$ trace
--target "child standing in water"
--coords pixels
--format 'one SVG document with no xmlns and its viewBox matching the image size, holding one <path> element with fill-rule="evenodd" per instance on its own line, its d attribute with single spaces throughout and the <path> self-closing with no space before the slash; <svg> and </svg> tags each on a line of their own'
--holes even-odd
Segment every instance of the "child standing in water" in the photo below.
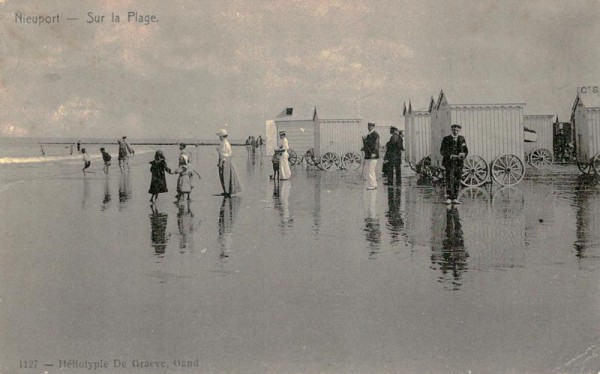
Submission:
<svg viewBox="0 0 600 374">
<path fill-rule="evenodd" d="M 90 171 L 86 171 L 86 169 L 90 167 L 91 163 L 91 159 L 85 148 L 83 148 L 82 147 L 81 152 L 83 156 L 84 166 L 82 170 L 84 174 L 84 176 L 86 172 L 92 173 Z"/>
<path fill-rule="evenodd" d="M 109 169 L 108 171 L 110 164 L 111 166 L 111 156 L 105 150 L 105 148 L 100 148 L 100 152 L 101 151 L 104 163 L 104 167 L 103 169 L 105 174 L 108 174 Z"/>
<path fill-rule="evenodd" d="M 172 173 L 179 174 L 177 185 L 177 203 L 182 202 L 187 199 L 190 200 L 190 193 L 193 187 L 192 184 L 192 178 L 195 173 L 199 178 L 201 178 L 200 174 L 194 169 L 192 165 L 188 163 L 188 159 L 185 155 L 181 155 L 179 159 L 179 167 Z"/>
<path fill-rule="evenodd" d="M 171 173 L 171 171 L 168 167 L 162 150 L 157 150 L 154 157 L 154 160 L 150 162 L 151 166 L 150 168 L 151 172 L 151 182 L 149 192 L 152 195 L 150 201 L 153 205 L 157 200 L 159 192 L 160 193 L 168 192 L 166 181 L 165 172 Z"/>
</svg>

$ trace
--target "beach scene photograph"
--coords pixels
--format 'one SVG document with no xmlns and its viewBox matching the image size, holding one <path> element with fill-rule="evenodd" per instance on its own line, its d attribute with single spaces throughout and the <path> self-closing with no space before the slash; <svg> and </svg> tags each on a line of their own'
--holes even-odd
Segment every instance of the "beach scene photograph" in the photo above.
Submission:
<svg viewBox="0 0 600 374">
<path fill-rule="evenodd" d="M 68 1 L 0 0 L 0 374 L 158 373 L 357 374 L 440 373 L 600 373 L 600 63 L 600 3 L 596 0 L 451 0 L 286 0 Z"/>
</svg>

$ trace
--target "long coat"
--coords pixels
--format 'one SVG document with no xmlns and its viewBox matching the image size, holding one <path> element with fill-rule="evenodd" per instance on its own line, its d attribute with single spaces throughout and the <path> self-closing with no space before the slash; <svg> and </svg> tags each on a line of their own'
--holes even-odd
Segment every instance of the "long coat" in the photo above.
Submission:
<svg viewBox="0 0 600 374">
<path fill-rule="evenodd" d="M 379 134 L 375 131 L 370 132 L 363 140 L 363 149 L 362 149 L 365 153 L 365 159 L 379 159 L 379 150 L 380 146 L 379 139 L 380 139 Z"/>
<path fill-rule="evenodd" d="M 440 152 L 443 157 L 442 161 L 442 165 L 447 169 L 454 167 L 458 167 L 462 169 L 463 164 L 463 160 L 458 158 L 452 159 L 449 157 L 453 155 L 459 156 L 459 153 L 464 153 L 466 158 L 468 154 L 468 150 L 464 136 L 458 135 L 456 142 L 451 135 L 448 135 L 443 138 L 440 150 Z"/>
</svg>

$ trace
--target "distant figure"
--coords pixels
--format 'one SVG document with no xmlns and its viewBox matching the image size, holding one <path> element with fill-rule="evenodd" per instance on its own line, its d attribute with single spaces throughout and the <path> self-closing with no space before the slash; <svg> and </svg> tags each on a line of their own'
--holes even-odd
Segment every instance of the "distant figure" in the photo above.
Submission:
<svg viewBox="0 0 600 374">
<path fill-rule="evenodd" d="M 386 144 L 386 152 L 384 158 L 384 164 L 383 173 L 388 185 L 399 184 L 401 179 L 402 152 L 404 149 L 402 139 L 397 128 L 392 126 L 390 129 L 391 138 Z"/>
<path fill-rule="evenodd" d="M 45 156 L 45 151 L 43 147 L 43 145 L 40 145 L 41 152 L 42 156 Z"/>
<path fill-rule="evenodd" d="M 468 154 L 468 150 L 465 139 L 464 137 L 459 135 L 460 131 L 462 127 L 458 124 L 453 124 L 451 127 L 452 134 L 444 137 L 441 145 L 440 152 L 443 157 L 442 161 L 442 165 L 445 169 L 446 194 L 447 194 L 446 204 L 460 204 L 458 197 L 462 175 L 463 162 Z"/>
<path fill-rule="evenodd" d="M 136 153 L 135 152 L 134 150 L 128 142 L 126 136 L 123 136 L 122 139 L 124 144 L 125 144 L 128 154 L 128 155 L 132 155 Z"/>
<path fill-rule="evenodd" d="M 291 171 L 289 163 L 289 157 L 288 150 L 290 149 L 288 141 L 286 135 L 285 131 L 280 131 L 279 134 L 280 139 L 279 142 L 279 149 L 281 154 L 280 163 L 280 171 L 279 180 L 288 180 L 291 176 Z"/>
<path fill-rule="evenodd" d="M 84 166 L 82 170 L 85 176 L 86 172 L 92 173 L 89 171 L 85 171 L 90 167 L 91 163 L 91 159 L 85 148 L 83 148 L 82 147 L 81 152 L 83 156 Z"/>
<path fill-rule="evenodd" d="M 182 155 L 186 156 L 186 163 L 190 163 L 191 161 L 191 155 L 186 149 L 186 144 L 184 143 L 180 143 L 179 147 L 180 151 L 180 161 Z"/>
<path fill-rule="evenodd" d="M 275 182 L 279 181 L 280 175 L 279 171 L 280 169 L 280 161 L 282 156 L 280 151 L 277 149 L 275 149 L 272 158 L 273 173 L 272 178 Z"/>
<path fill-rule="evenodd" d="M 261 135 L 259 135 L 258 140 L 258 146 L 261 147 L 262 147 L 264 143 L 263 139 Z"/>
<path fill-rule="evenodd" d="M 377 162 L 379 158 L 379 149 L 380 145 L 379 140 L 379 135 L 375 130 L 375 123 L 369 122 L 368 125 L 368 135 L 363 136 L 363 147 L 365 163 L 363 169 L 363 178 L 367 185 L 367 190 L 373 190 L 377 188 L 376 170 Z"/>
<path fill-rule="evenodd" d="M 248 155 L 250 155 L 251 151 L 252 143 L 250 135 L 245 142 L 246 148 Z"/>
<path fill-rule="evenodd" d="M 80 148 L 81 144 L 79 140 L 78 139 L 76 146 L 77 144 L 77 151 L 79 154 L 81 150 Z"/>
<path fill-rule="evenodd" d="M 235 168 L 231 161 L 232 153 L 231 145 L 227 139 L 228 135 L 227 130 L 221 129 L 216 134 L 220 140 L 220 145 L 216 148 L 219 155 L 218 164 L 219 176 L 223 191 L 222 196 L 229 197 L 238 193 L 241 192 L 241 188 Z"/>
<path fill-rule="evenodd" d="M 154 157 L 154 160 L 150 162 L 151 166 L 150 168 L 151 174 L 151 182 L 149 192 L 152 195 L 150 201 L 152 204 L 156 203 L 158 196 L 158 194 L 168 192 L 165 174 L 165 172 L 172 173 L 167 164 L 162 150 L 157 150 Z"/>
<path fill-rule="evenodd" d="M 193 188 L 192 183 L 192 178 L 195 173 L 200 179 L 200 174 L 195 170 L 191 164 L 188 164 L 185 155 L 181 155 L 178 168 L 172 173 L 179 174 L 177 185 L 177 204 L 190 199 L 190 194 Z"/>
<path fill-rule="evenodd" d="M 111 158 L 112 158 L 105 150 L 105 148 L 100 148 L 101 154 L 102 152 L 102 156 L 104 163 L 104 167 L 103 169 L 105 174 L 108 174 L 109 170 L 109 166 L 111 165 Z"/>
<path fill-rule="evenodd" d="M 127 145 L 125 144 L 123 140 L 118 140 L 118 159 L 119 167 L 122 173 L 126 171 L 129 171 L 128 158 L 128 154 Z"/>
</svg>

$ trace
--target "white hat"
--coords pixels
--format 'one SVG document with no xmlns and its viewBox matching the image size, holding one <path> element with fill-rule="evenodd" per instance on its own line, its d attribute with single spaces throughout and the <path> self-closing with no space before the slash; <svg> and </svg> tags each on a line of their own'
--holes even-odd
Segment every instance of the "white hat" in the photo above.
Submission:
<svg viewBox="0 0 600 374">
<path fill-rule="evenodd" d="M 221 130 L 217 131 L 216 135 L 221 136 L 227 136 L 228 134 L 227 130 L 225 129 L 219 129 Z"/>
</svg>

